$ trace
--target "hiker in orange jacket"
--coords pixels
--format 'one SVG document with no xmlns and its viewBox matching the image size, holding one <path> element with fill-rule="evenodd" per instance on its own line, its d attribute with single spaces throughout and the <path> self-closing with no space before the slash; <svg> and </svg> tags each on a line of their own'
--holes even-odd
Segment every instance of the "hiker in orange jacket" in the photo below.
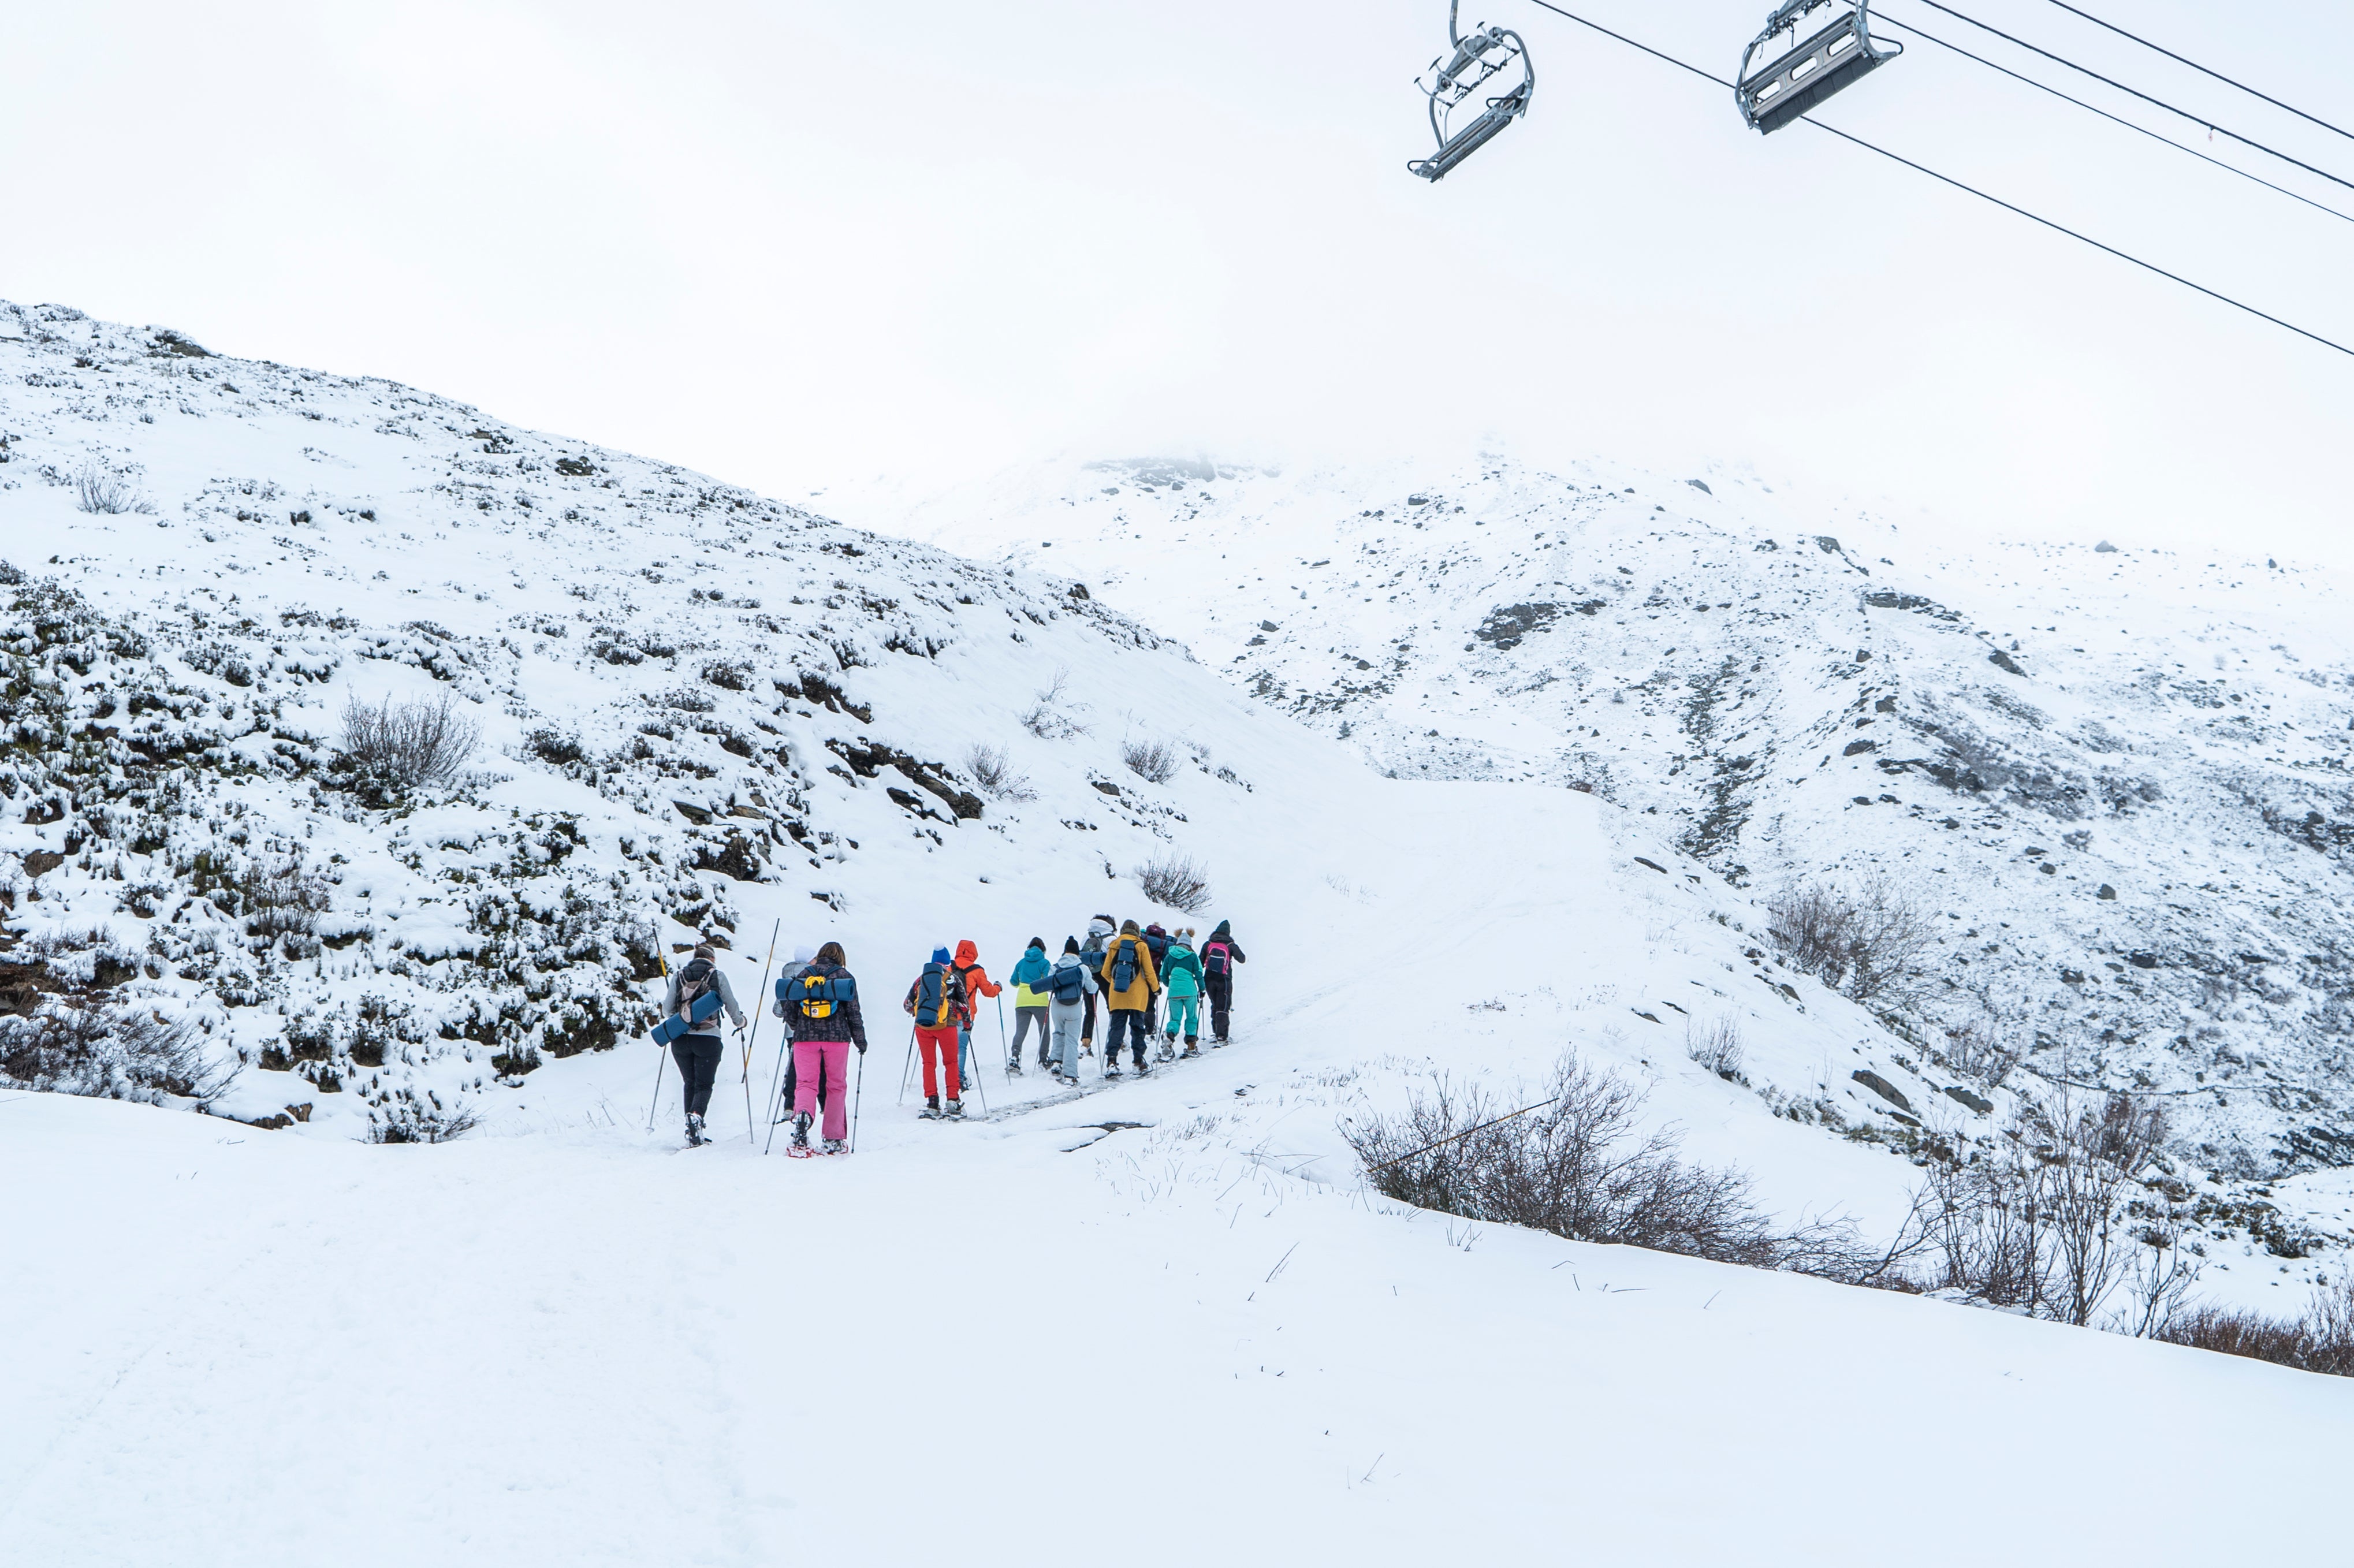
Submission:
<svg viewBox="0 0 2354 1568">
<path fill-rule="evenodd" d="M 1108 1012 L 1108 1028 L 1103 1076 L 1119 1077 L 1119 1053 L 1124 1033 L 1132 1040 L 1133 1065 L 1139 1075 L 1149 1073 L 1147 1062 L 1148 1012 L 1150 1001 L 1160 984 L 1150 951 L 1133 919 L 1121 926 L 1120 934 L 1107 945 L 1097 969 Z"/>
<path fill-rule="evenodd" d="M 972 1080 L 972 1054 L 970 1037 L 977 1013 L 978 1001 L 985 997 L 993 998 L 1002 994 L 1002 986 L 991 980 L 978 961 L 977 946 L 970 938 L 959 941 L 954 957 L 954 968 L 963 985 L 964 1007 L 959 1022 L 960 1082 L 969 1083 Z"/>
</svg>

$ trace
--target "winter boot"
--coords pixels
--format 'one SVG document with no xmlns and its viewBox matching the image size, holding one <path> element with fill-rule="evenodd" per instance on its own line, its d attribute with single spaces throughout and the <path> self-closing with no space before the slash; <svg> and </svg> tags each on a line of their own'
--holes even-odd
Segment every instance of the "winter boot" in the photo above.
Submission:
<svg viewBox="0 0 2354 1568">
<path fill-rule="evenodd" d="M 1103 1069 L 1102 1076 L 1108 1079 L 1116 1079 L 1123 1076 L 1121 1068 L 1117 1059 L 1108 1057 Z"/>
<path fill-rule="evenodd" d="M 1174 1059 L 1173 1036 L 1162 1043 L 1159 1048 L 1158 1060 L 1166 1063 Z"/>
<path fill-rule="evenodd" d="M 1018 1076 L 1023 1075 L 1023 1061 L 1018 1054 L 1009 1059 L 1006 1066 L 1007 1075 L 1012 1076 Z"/>
<path fill-rule="evenodd" d="M 846 1141 L 840 1139 L 825 1139 L 822 1143 L 822 1152 L 827 1155 L 838 1155 L 846 1152 Z"/>
<path fill-rule="evenodd" d="M 690 1114 L 686 1118 L 686 1137 L 689 1147 L 700 1147 L 707 1140 L 704 1134 L 704 1119 L 702 1116 Z"/>
<path fill-rule="evenodd" d="M 965 1114 L 960 1098 L 951 1098 L 947 1101 L 941 1115 L 941 1119 L 962 1119 Z"/>
<path fill-rule="evenodd" d="M 1201 1054 L 1197 1044 L 1193 1040 L 1189 1039 L 1183 1051 L 1180 1054 L 1180 1059 L 1188 1059 L 1199 1057 Z"/>
<path fill-rule="evenodd" d="M 1148 1062 L 1140 1054 L 1133 1065 L 1134 1073 L 1140 1076 L 1150 1075 L 1150 1067 Z"/>
<path fill-rule="evenodd" d="M 919 1115 L 926 1119 L 939 1119 L 942 1114 L 938 1095 L 927 1096 L 926 1106 Z"/>
<path fill-rule="evenodd" d="M 806 1150 L 809 1141 L 809 1131 L 812 1118 L 810 1113 L 802 1112 L 795 1115 L 792 1139 L 793 1148 Z"/>
</svg>

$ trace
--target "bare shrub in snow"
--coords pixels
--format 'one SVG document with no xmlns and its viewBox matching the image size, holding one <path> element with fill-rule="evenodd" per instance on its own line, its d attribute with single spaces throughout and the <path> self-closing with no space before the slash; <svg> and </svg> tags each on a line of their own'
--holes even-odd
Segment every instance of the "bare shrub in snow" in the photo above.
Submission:
<svg viewBox="0 0 2354 1568">
<path fill-rule="evenodd" d="M 2301 1317 L 2280 1319 L 2248 1309 L 2205 1306 L 2184 1311 L 2153 1336 L 2169 1342 L 2268 1361 L 2306 1371 L 2338 1376 L 2354 1376 L 2354 1276 L 2320 1288 Z"/>
<path fill-rule="evenodd" d="M 1130 771 L 1154 784 L 1164 784 L 1176 775 L 1181 764 L 1178 749 L 1165 741 L 1129 740 L 1123 747 L 1123 760 Z"/>
<path fill-rule="evenodd" d="M 257 861 L 246 867 L 235 885 L 240 909 L 250 935 L 276 938 L 290 934 L 306 938 L 314 931 L 318 916 L 330 908 L 330 886 L 323 876 L 305 871 L 298 859 L 271 863 Z"/>
<path fill-rule="evenodd" d="M 1392 1198 L 1477 1220 L 1524 1225 L 1576 1240 L 1629 1245 L 1759 1267 L 1797 1269 L 1860 1284 L 1886 1282 L 1919 1242 L 1918 1227 L 1909 1227 L 1893 1248 L 1866 1248 L 1849 1222 L 1811 1222 L 1786 1231 L 1755 1205 L 1745 1173 L 1690 1164 L 1678 1158 L 1679 1133 L 1638 1126 L 1644 1096 L 1625 1081 L 1565 1052 L 1538 1102 L 1509 1112 L 1479 1087 L 1458 1087 L 1438 1074 L 1403 1115 L 1342 1128 L 1377 1189 Z"/>
<path fill-rule="evenodd" d="M 1933 1217 L 1930 1235 L 1944 1266 L 1933 1284 L 1986 1304 L 2087 1326 L 2119 1286 L 2140 1272 L 2147 1317 L 2159 1317 L 2168 1286 L 2147 1278 L 2147 1270 L 2159 1266 L 2135 1251 L 2150 1245 L 2147 1229 L 2137 1232 L 2130 1208 L 2142 1190 L 2140 1179 L 2162 1145 L 2166 1127 L 2160 1112 L 2122 1095 L 2109 1095 L 2081 1109 L 2064 1097 L 2052 1107 L 2028 1106 L 1999 1133 L 1994 1150 L 1933 1156 L 1925 1184 Z"/>
<path fill-rule="evenodd" d="M 454 1140 L 475 1128 L 480 1120 L 475 1112 L 464 1107 L 445 1107 L 429 1093 L 424 1102 L 410 1098 L 391 1101 L 370 1112 L 369 1142 L 379 1144 L 423 1143 L 437 1144 Z"/>
<path fill-rule="evenodd" d="M 1067 669 L 1058 668 L 1047 688 L 1037 690 L 1034 705 L 1018 716 L 1018 722 L 1030 733 L 1042 739 L 1062 739 L 1088 733 L 1088 726 L 1077 721 L 1073 715 L 1079 706 L 1067 699 Z"/>
<path fill-rule="evenodd" d="M 0 1075 L 37 1090 L 157 1103 L 171 1096 L 207 1105 L 226 1090 L 237 1069 L 208 1057 L 201 1034 L 186 1022 L 144 1006 L 90 1007 L 61 1004 L 46 1007 L 31 1015 L 0 1018 Z"/>
<path fill-rule="evenodd" d="M 479 726 L 457 710 L 453 698 L 444 693 L 437 702 L 397 701 L 388 696 L 373 705 L 354 696 L 345 708 L 342 753 L 358 774 L 398 790 L 453 783 L 479 741 Z"/>
<path fill-rule="evenodd" d="M 1998 1026 L 1988 1020 L 1976 1019 L 1945 1030 L 1946 1043 L 1943 1054 L 1947 1065 L 1959 1075 L 1974 1079 L 1990 1090 L 1999 1086 L 2022 1058 L 2022 1048 L 2005 1040 Z"/>
<path fill-rule="evenodd" d="M 138 494 L 122 475 L 92 459 L 77 471 L 73 482 L 77 509 L 89 514 L 117 514 L 129 513 L 152 514 L 155 509 L 153 503 Z"/>
<path fill-rule="evenodd" d="M 1037 799 L 1027 776 L 1013 773 L 1006 750 L 976 744 L 970 748 L 966 759 L 967 768 L 982 791 L 997 800 L 1019 802 Z"/>
<path fill-rule="evenodd" d="M 1199 914 L 1208 906 L 1211 889 L 1204 870 L 1191 858 L 1172 854 L 1137 867 L 1134 874 L 1140 887 L 1156 903 L 1191 914 Z"/>
<path fill-rule="evenodd" d="M 1769 935 L 1795 965 L 1861 1002 L 1903 1001 L 1916 990 L 1935 940 L 1934 927 L 1911 900 L 1882 878 L 1873 878 L 1856 894 L 1828 885 L 1793 885 L 1769 900 Z"/>
<path fill-rule="evenodd" d="M 1744 1071 L 1745 1054 L 1738 1023 L 1731 1017 L 1721 1017 L 1703 1026 L 1696 1021 L 1686 1023 L 1687 1057 L 1726 1081 L 1745 1085 L 1747 1081 Z"/>
</svg>

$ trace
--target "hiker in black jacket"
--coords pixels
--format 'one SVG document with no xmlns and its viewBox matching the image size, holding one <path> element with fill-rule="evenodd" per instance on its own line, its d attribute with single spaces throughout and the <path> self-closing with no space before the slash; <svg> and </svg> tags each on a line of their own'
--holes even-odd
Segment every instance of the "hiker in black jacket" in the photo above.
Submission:
<svg viewBox="0 0 2354 1568">
<path fill-rule="evenodd" d="M 829 1092 L 823 1108 L 824 1153 L 841 1153 L 847 1132 L 848 1054 L 853 1044 L 863 1056 L 868 1045 L 862 1013 L 854 993 L 838 1001 L 791 1002 L 796 1079 L 794 1150 L 805 1150 L 811 1114 L 817 1107 L 819 1084 L 824 1081 Z M 811 980 L 851 980 L 841 944 L 830 941 L 820 948 L 813 959 L 795 978 L 795 990 L 806 991 Z M 849 987 L 836 988 L 854 991 L 854 980 Z"/>
<path fill-rule="evenodd" d="M 1245 955 L 1232 937 L 1229 922 L 1222 920 L 1199 950 L 1204 987 L 1210 1001 L 1214 1046 L 1225 1046 L 1228 1042 L 1234 968 L 1245 961 Z"/>
</svg>

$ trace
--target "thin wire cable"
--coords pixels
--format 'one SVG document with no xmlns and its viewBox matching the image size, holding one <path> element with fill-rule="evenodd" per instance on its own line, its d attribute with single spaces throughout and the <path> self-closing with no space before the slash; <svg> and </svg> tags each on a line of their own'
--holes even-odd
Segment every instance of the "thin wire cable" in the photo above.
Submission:
<svg viewBox="0 0 2354 1568">
<path fill-rule="evenodd" d="M 2351 190 L 2354 183 L 2216 123 L 2003 31 L 1935 0 L 1919 0 L 1923 4 L 2048 59 L 2154 105 L 2200 126 Z"/>
<path fill-rule="evenodd" d="M 2354 222 L 2354 217 L 2179 142 L 1960 47 L 1909 23 L 1887 16 L 1883 11 L 1875 11 L 1874 19 L 1911 34 L 2151 139 L 2345 221 Z"/>
<path fill-rule="evenodd" d="M 2058 7 L 2278 108 L 2341 136 L 2354 141 L 2354 132 L 2349 132 L 2180 55 L 2062 0 L 2051 0 Z"/>
<path fill-rule="evenodd" d="M 1806 123 L 2102 251 L 2322 345 L 2354 358 L 2354 349 L 2191 281 L 1872 143 L 1809 116 Z M 1706 70 L 1620 34 L 1546 0 L 1530 2 L 1729 90 L 1734 85 Z"/>
</svg>

